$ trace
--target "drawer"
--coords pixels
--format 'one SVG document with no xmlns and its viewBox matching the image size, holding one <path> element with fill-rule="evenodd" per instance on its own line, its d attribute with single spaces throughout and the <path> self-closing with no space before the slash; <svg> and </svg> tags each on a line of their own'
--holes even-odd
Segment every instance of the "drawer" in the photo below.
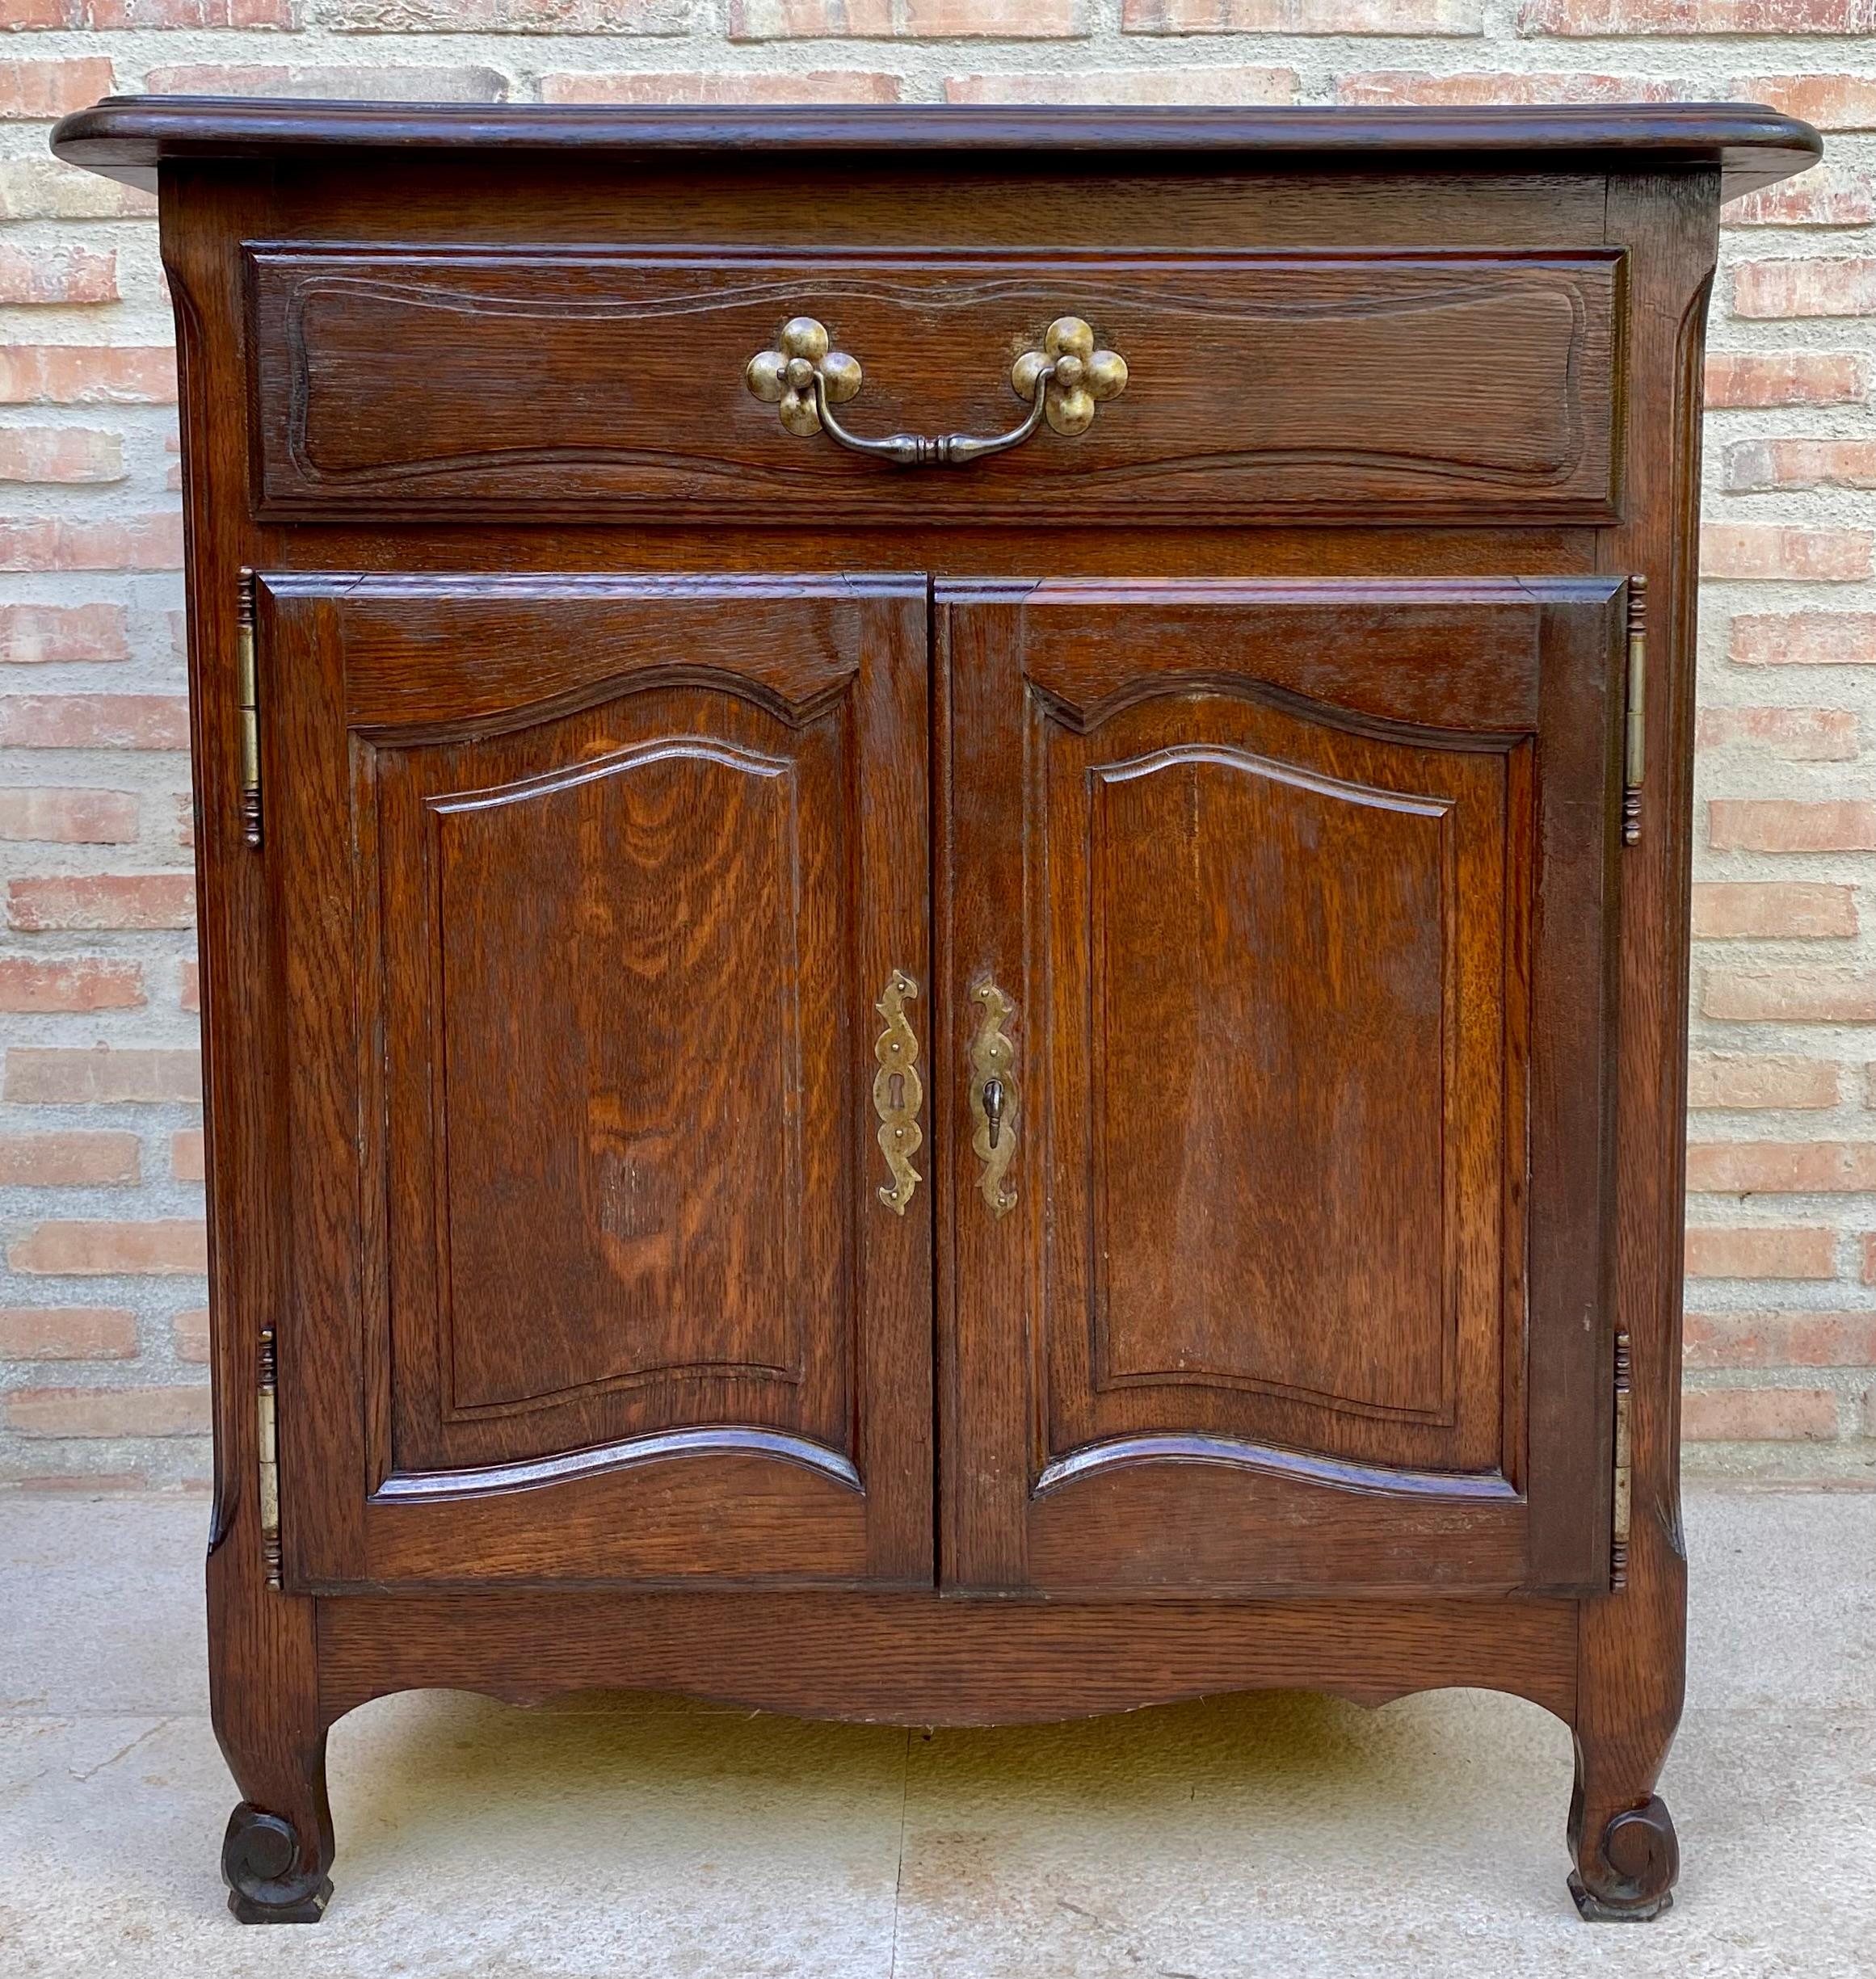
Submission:
<svg viewBox="0 0 1876 1979">
<path fill-rule="evenodd" d="M 1619 254 L 1373 251 L 1218 256 L 717 253 L 313 250 L 283 245 L 248 248 L 259 511 L 265 516 L 634 514 L 684 522 L 761 514 L 766 524 L 948 519 L 1150 523 L 1357 517 L 1597 523 L 1616 517 Z M 859 368 L 859 389 L 835 414 L 854 434 L 997 435 L 1024 418 L 1013 367 L 1060 317 L 1080 317 L 1127 365 L 1126 384 L 1075 435 L 1043 424 L 1020 445 L 962 466 L 904 467 L 843 449 L 823 431 L 800 435 L 747 385 L 745 368 L 797 317 L 815 318 Z"/>
</svg>

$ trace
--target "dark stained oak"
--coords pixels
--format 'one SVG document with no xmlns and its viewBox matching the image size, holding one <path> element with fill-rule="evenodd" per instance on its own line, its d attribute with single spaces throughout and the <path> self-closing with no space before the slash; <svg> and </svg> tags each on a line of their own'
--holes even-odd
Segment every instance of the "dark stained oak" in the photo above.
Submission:
<svg viewBox="0 0 1876 1979">
<path fill-rule="evenodd" d="M 402 156 L 435 149 L 596 155 L 667 151 L 714 155 L 726 152 L 1098 153 L 1271 155 L 1281 164 L 1298 156 L 1351 160 L 1380 154 L 1407 167 L 1461 153 L 1475 170 L 1554 153 L 1590 168 L 1613 169 L 1627 154 L 1661 170 L 1693 160 L 1720 164 L 1729 200 L 1808 168 L 1821 152 L 1821 140 L 1807 124 L 1753 104 L 1224 109 L 898 107 L 720 109 L 271 102 L 238 99 L 136 96 L 111 99 L 65 118 L 53 132 L 54 149 L 69 162 L 147 186 L 160 162 L 252 158 L 344 149 L 393 149 Z"/>
<path fill-rule="evenodd" d="M 927 1192 L 895 1218 L 867 1200 L 885 1166 L 855 1132 L 873 1082 L 873 1002 L 894 968 L 924 981 L 923 586 L 907 581 L 376 578 L 262 574 L 258 618 L 267 687 L 278 918 L 288 981 L 285 1133 L 299 1326 L 280 1342 L 281 1408 L 292 1474 L 324 1481 L 284 1520 L 288 1583 L 604 1576 L 804 1582 L 922 1578 L 929 1554 L 929 1493 L 906 1462 L 929 1433 Z"/>
<path fill-rule="evenodd" d="M 178 313 L 201 940 L 216 1473 L 208 1579 L 213 1722 L 239 1792 L 222 1868 L 244 1922 L 315 1922 L 334 1868 L 323 1759 L 330 1723 L 388 1691 L 450 1683 L 522 1700 L 591 1686 L 653 1685 L 772 1709 L 918 1724 L 1041 1720 L 1259 1685 L 1311 1685 L 1366 1702 L 1453 1683 L 1527 1696 L 1572 1727 L 1571 1893 L 1588 1918 L 1658 1915 L 1679 1859 L 1657 1780 L 1681 1709 L 1685 1590 L 1676 1452 L 1701 352 L 1721 199 L 1803 168 L 1815 133 L 1752 105 L 1469 111 L 627 111 L 137 99 L 65 120 L 61 155 L 160 188 L 162 255 Z M 790 435 L 740 384 L 747 358 L 800 309 L 822 312 L 866 368 L 854 429 L 991 430 L 1012 414 L 1012 357 L 1071 309 L 1134 364 L 1092 428 L 953 471 L 909 473 Z M 876 1056 L 895 971 L 919 1090 L 913 1192 L 894 1215 L 874 1093 L 905 1111 L 907 1061 Z M 982 1191 L 980 1028 L 993 981 L 1002 1006 L 1005 1215 Z M 1623 788 L 1630 579 L 1646 581 L 1647 776 Z M 258 1389 L 267 1334 L 277 1371 L 280 1531 L 264 1531 Z M 243 779 L 242 573 L 254 600 L 259 843 Z M 1632 1519 L 1615 1546 L 1613 1395 L 1618 1339 L 1629 1369 Z"/>
<path fill-rule="evenodd" d="M 1015 1213 L 995 1220 L 956 1170 L 953 1357 L 948 1582 L 974 1589 L 1328 1586 L 1600 1586 L 1607 1575 L 1603 1412 L 1559 1399 L 1592 1380 L 1611 1350 L 1580 1318 L 1601 1305 L 1605 1269 L 1596 1216 L 1575 1217 L 1567 1247 L 1538 1227 L 1574 1191 L 1593 1207 L 1604 1170 L 1616 662 L 1623 593 L 1607 580 L 1386 585 L 940 586 L 953 734 L 941 820 L 969 926 L 951 947 L 954 1004 L 986 977 L 1016 1000 L 1024 1135 Z M 1533 1544 L 1528 1520 L 1562 1502 L 1571 1544 Z M 1024 736 L 1022 781 L 976 737 Z"/>
<path fill-rule="evenodd" d="M 637 258 L 532 247 L 475 254 L 253 250 L 250 273 L 263 510 L 270 517 L 625 512 L 668 517 L 760 494 L 785 511 L 869 522 L 885 515 L 1023 518 L 1037 501 L 1071 500 L 1081 516 L 1131 521 L 1351 513 L 1613 520 L 1616 256 L 1351 254 L 1142 257 L 1018 252 L 998 256 L 696 253 Z M 844 414 L 857 431 L 994 431 L 1020 416 L 1011 362 L 1062 313 L 1079 314 L 1125 357 L 1138 384 L 1075 439 L 1049 433 L 954 475 L 894 476 L 822 437 L 794 436 L 743 385 L 743 368 L 790 315 L 812 314 L 863 368 L 862 389 Z"/>
</svg>

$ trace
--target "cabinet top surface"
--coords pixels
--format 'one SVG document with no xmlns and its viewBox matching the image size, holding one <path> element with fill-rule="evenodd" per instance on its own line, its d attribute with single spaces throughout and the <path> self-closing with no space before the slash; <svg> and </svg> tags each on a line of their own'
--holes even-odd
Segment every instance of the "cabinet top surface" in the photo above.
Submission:
<svg viewBox="0 0 1876 1979">
<path fill-rule="evenodd" d="M 1171 108 L 906 106 L 887 107 L 625 108 L 612 106 L 416 104 L 149 95 L 110 98 L 66 117 L 53 130 L 52 148 L 63 160 L 150 188 L 164 161 L 324 157 L 349 153 L 580 154 L 790 153 L 978 153 L 1200 157 L 1237 170 L 1264 163 L 1331 162 L 1423 170 L 1430 163 L 1483 169 L 1718 163 L 1728 199 L 1803 171 L 1821 155 L 1822 141 L 1811 126 L 1759 105 L 1724 103 L 1592 107 Z"/>
</svg>

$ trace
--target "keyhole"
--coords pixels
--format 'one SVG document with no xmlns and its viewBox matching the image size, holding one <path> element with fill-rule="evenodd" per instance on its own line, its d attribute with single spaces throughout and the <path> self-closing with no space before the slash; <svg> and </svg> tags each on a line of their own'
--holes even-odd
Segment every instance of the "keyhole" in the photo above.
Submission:
<svg viewBox="0 0 1876 1979">
<path fill-rule="evenodd" d="M 890 1109 L 894 1111 L 902 1110 L 906 1103 L 904 1074 L 896 1073 L 890 1076 L 888 1085 Z"/>
<path fill-rule="evenodd" d="M 1000 1079 L 994 1077 L 986 1081 L 982 1091 L 982 1102 L 988 1128 L 988 1145 L 994 1149 L 999 1144 L 1001 1116 L 1004 1103 L 1004 1089 Z"/>
</svg>

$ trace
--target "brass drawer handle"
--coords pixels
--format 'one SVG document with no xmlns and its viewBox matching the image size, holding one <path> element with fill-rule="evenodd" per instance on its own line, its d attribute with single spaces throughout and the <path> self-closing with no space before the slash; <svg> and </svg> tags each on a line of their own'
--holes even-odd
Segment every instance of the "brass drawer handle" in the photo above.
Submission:
<svg viewBox="0 0 1876 1979">
<path fill-rule="evenodd" d="M 1016 1187 L 1004 1179 L 1015 1155 L 1019 1106 L 1014 1074 L 1015 1050 L 1006 1029 L 1016 1006 L 993 981 L 978 984 L 971 994 L 982 1012 L 970 1051 L 970 1104 L 974 1124 L 972 1149 L 982 1166 L 978 1186 L 992 1213 L 1000 1218 L 1016 1205 Z"/>
<path fill-rule="evenodd" d="M 861 389 L 862 372 L 857 360 L 831 347 L 828 331 L 817 319 L 804 316 L 793 318 L 782 328 L 777 348 L 758 353 L 745 368 L 747 389 L 763 403 L 776 405 L 781 425 L 790 433 L 807 438 L 822 431 L 844 448 L 907 465 L 961 465 L 1012 447 L 1029 438 L 1045 418 L 1052 431 L 1066 438 L 1079 435 L 1092 426 L 1097 405 L 1120 396 L 1128 383 L 1128 367 L 1117 352 L 1096 348 L 1092 329 L 1079 317 L 1061 317 L 1049 325 L 1042 347 L 1019 356 L 1010 375 L 1012 389 L 1030 409 L 1019 425 L 989 438 L 954 433 L 930 438 L 906 432 L 873 439 L 854 434 L 838 422 L 831 407 L 851 401 Z"/>
<path fill-rule="evenodd" d="M 906 1002 L 919 994 L 915 981 L 895 968 L 875 1007 L 886 1024 L 874 1045 L 877 1067 L 872 1094 L 878 1120 L 877 1141 L 894 1180 L 877 1187 L 878 1199 L 886 1207 L 902 1217 L 921 1178 L 911 1162 L 923 1137 L 916 1120 L 922 1101 L 922 1085 L 916 1065 L 919 1044 L 905 1014 Z"/>
</svg>

